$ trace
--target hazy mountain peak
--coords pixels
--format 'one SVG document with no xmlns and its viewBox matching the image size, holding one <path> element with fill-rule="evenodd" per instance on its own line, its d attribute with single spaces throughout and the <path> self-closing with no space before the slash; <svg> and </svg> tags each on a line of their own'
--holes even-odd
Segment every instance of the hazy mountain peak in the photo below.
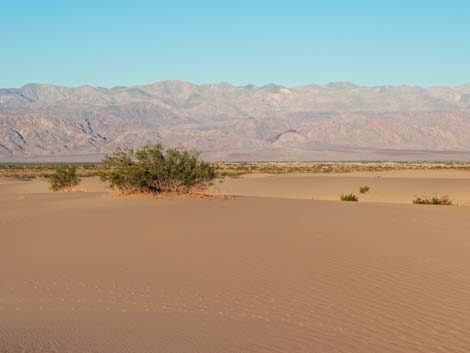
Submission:
<svg viewBox="0 0 470 353">
<path fill-rule="evenodd" d="M 341 89 L 353 89 L 359 87 L 349 82 L 331 82 L 324 85 L 325 87 Z"/>
</svg>

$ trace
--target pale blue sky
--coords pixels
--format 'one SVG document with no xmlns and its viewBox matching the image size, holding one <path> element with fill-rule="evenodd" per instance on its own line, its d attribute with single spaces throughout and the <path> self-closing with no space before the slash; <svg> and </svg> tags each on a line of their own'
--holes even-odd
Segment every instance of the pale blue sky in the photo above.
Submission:
<svg viewBox="0 0 470 353">
<path fill-rule="evenodd" d="M 0 87 L 17 87 L 32 82 L 73 86 L 87 84 L 106 87 L 148 83 L 160 80 L 175 79 L 204 83 L 227 81 L 238 85 L 276 83 L 289 86 L 336 81 L 347 81 L 367 85 L 391 84 L 432 85 L 453 85 L 470 82 L 470 0 L 425 0 L 394 1 L 390 0 L 258 1 L 185 1 L 115 0 L 111 1 L 87 0 L 24 0 L 20 1 L 0 0 Z"/>
</svg>

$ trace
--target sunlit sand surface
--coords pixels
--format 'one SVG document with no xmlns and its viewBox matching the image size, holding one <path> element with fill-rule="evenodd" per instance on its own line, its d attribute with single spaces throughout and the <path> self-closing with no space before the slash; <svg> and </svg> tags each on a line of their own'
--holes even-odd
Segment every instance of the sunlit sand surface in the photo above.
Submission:
<svg viewBox="0 0 470 353">
<path fill-rule="evenodd" d="M 468 352 L 470 345 L 470 209 L 470 178 L 466 175 L 425 177 L 388 175 L 344 175 L 253 177 L 229 180 L 215 186 L 219 193 L 250 196 L 200 199 L 184 197 L 161 199 L 145 196 L 122 197 L 111 193 L 95 178 L 85 179 L 77 193 L 51 193 L 44 180 L 24 181 L 0 179 L 0 352 L 176 352 L 301 352 L 361 353 L 380 352 Z M 411 196 L 431 193 L 447 194 L 461 206 L 448 207 L 411 205 Z M 357 203 L 335 201 L 343 192 L 355 192 L 363 184 L 371 186 L 371 192 Z"/>
<path fill-rule="evenodd" d="M 412 200 L 419 196 L 448 195 L 456 205 L 470 205 L 470 172 L 450 170 L 451 171 L 407 171 L 369 172 L 342 174 L 296 174 L 274 175 L 249 175 L 236 179 L 227 179 L 222 183 L 218 183 L 211 189 L 215 193 L 230 194 L 234 195 L 302 199 L 329 200 L 339 200 L 341 194 L 354 193 L 358 195 L 361 202 L 378 202 L 411 204 Z M 366 194 L 361 196 L 358 189 L 362 186 L 370 186 L 370 191 Z"/>
</svg>

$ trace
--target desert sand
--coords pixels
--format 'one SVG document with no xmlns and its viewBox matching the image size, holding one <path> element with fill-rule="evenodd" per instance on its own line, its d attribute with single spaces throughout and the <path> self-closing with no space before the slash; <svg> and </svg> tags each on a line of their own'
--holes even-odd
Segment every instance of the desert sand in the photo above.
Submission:
<svg viewBox="0 0 470 353">
<path fill-rule="evenodd" d="M 344 174 L 296 174 L 274 175 L 247 175 L 237 179 L 226 179 L 222 183 L 218 183 L 211 189 L 214 194 L 227 194 L 243 196 L 271 197 L 297 199 L 334 200 L 339 200 L 341 194 L 353 193 L 357 194 L 362 202 L 410 204 L 418 196 L 432 197 L 434 195 L 442 196 L 447 195 L 458 205 L 470 205 L 470 171 L 444 170 L 430 170 L 426 171 L 412 170 L 408 171 L 400 170 L 382 172 L 357 172 Z M 360 195 L 359 187 L 368 185 L 371 191 L 364 195 Z"/>
<path fill-rule="evenodd" d="M 466 175 L 392 174 L 383 175 L 259 176 L 228 180 L 214 187 L 213 193 L 240 195 L 234 197 L 196 198 L 180 197 L 116 196 L 93 178 L 85 178 L 80 192 L 51 193 L 44 180 L 25 181 L 0 179 L 0 352 L 178 352 L 303 352 L 360 353 L 383 352 L 469 352 L 470 342 L 470 208 L 470 178 Z M 410 195 L 419 194 L 446 193 L 461 205 L 452 207 L 411 205 Z M 362 183 L 371 186 L 371 193 L 358 203 L 334 201 L 343 192 L 354 192 Z"/>
</svg>

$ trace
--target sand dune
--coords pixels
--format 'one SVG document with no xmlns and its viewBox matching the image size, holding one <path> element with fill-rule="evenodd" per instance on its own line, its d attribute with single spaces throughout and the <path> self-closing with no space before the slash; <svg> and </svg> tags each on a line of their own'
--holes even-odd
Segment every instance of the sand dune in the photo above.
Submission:
<svg viewBox="0 0 470 353">
<path fill-rule="evenodd" d="M 211 190 L 215 193 L 249 196 L 325 200 L 338 200 L 341 194 L 352 192 L 358 194 L 361 202 L 380 202 L 409 204 L 418 196 L 448 195 L 458 205 L 470 205 L 470 171 L 397 171 L 386 172 L 370 172 L 343 174 L 297 174 L 275 175 L 252 175 L 244 176 L 238 179 L 228 179 L 216 185 Z M 359 195 L 359 187 L 369 185 L 372 190 L 365 195 Z"/>
<path fill-rule="evenodd" d="M 86 192 L 50 193 L 44 181 L 21 182 L 0 180 L 0 352 L 273 352 L 342 352 L 355 353 L 384 352 L 468 352 L 470 345 L 470 207 L 440 207 L 377 203 L 349 203 L 299 199 L 267 198 L 257 196 L 209 199 L 133 197 L 120 197 L 110 194 L 94 179 L 85 179 L 83 187 Z M 286 193 L 292 193 L 313 179 L 287 176 L 261 179 L 250 178 L 228 181 L 221 186 L 241 190 L 257 180 L 258 196 L 266 195 L 266 190 L 282 189 L 296 182 Z M 340 185 L 354 178 L 339 176 L 324 179 Z M 382 178 L 375 184 L 369 183 L 378 194 L 382 183 L 398 182 Z M 405 178 L 403 188 L 411 190 L 411 181 Z M 466 182 L 456 179 L 465 194 Z M 453 188 L 447 180 L 441 187 Z M 322 184 L 321 176 L 314 181 Z"/>
</svg>

